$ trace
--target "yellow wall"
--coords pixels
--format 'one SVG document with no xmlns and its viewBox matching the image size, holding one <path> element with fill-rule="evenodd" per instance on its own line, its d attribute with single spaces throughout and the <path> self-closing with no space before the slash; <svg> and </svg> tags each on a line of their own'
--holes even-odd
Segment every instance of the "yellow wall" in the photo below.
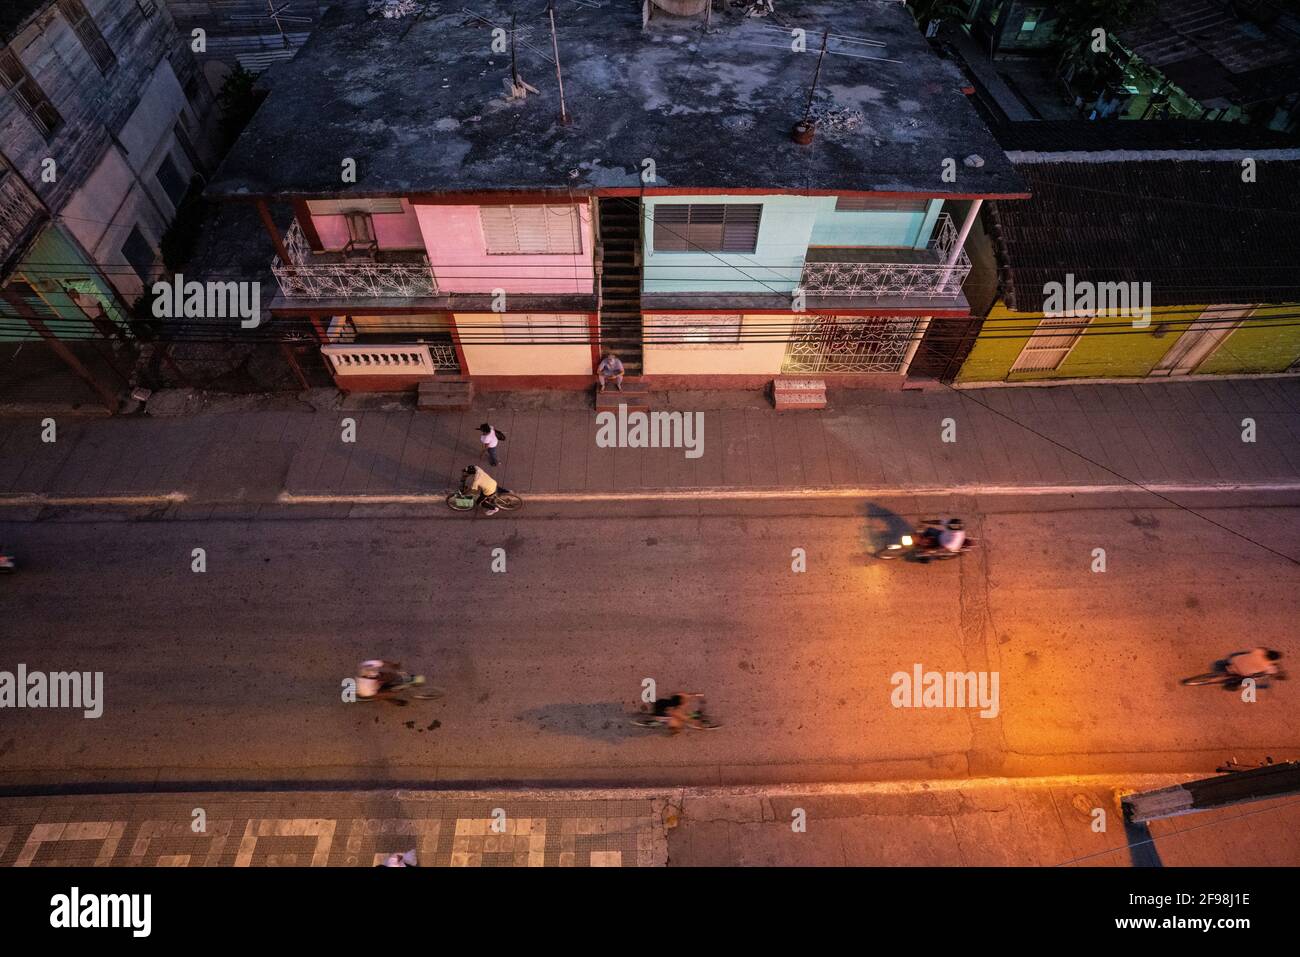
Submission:
<svg viewBox="0 0 1300 957">
<path fill-rule="evenodd" d="M 772 342 L 743 341 L 739 344 L 697 345 L 668 347 L 646 344 L 643 349 L 643 366 L 646 375 L 723 375 L 728 374 L 779 375 L 786 348 L 785 337 L 793 320 L 790 315 L 745 315 L 742 320 L 742 341 L 760 337 L 779 340 Z M 653 330 L 654 315 L 646 315 L 643 326 L 648 330 Z M 764 327 L 776 327 L 771 329 L 764 336 Z"/>
<path fill-rule="evenodd" d="M 447 313 L 439 314 L 417 314 L 413 315 L 399 314 L 368 316 L 352 315 L 351 318 L 359 333 L 370 334 L 388 332 L 398 333 L 419 332 L 431 332 L 440 333 L 450 331 L 450 318 Z"/>
<path fill-rule="evenodd" d="M 469 373 L 473 375 L 592 375 L 592 357 L 589 335 L 584 336 L 584 341 L 532 344 L 530 331 L 525 328 L 510 328 L 511 324 L 521 324 L 523 317 L 494 313 L 456 313 L 455 319 Z M 565 332 L 565 336 L 576 336 L 578 323 L 585 331 L 588 321 L 588 316 L 580 315 L 574 319 L 574 330 Z M 477 344 L 474 339 L 489 336 L 498 343 L 503 336 L 516 341 L 500 344 Z M 550 330 L 547 338 L 558 338 L 557 330 Z"/>
</svg>

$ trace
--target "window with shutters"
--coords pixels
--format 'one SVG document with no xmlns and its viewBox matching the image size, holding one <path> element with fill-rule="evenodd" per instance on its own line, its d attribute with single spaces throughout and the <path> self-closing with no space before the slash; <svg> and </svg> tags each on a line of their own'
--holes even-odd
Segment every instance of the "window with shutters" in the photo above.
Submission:
<svg viewBox="0 0 1300 957">
<path fill-rule="evenodd" d="M 656 252 L 722 252 L 755 253 L 762 208 L 762 204 L 655 204 L 654 209 L 654 248 Z"/>
<path fill-rule="evenodd" d="M 579 213 L 576 205 L 480 206 L 480 216 L 483 230 L 486 253 L 490 255 L 533 254 L 580 254 L 582 250 Z"/>
<path fill-rule="evenodd" d="M 403 210 L 401 198 L 360 198 L 358 199 L 330 200 L 308 200 L 307 205 L 310 213 L 314 216 L 341 215 L 356 212 L 374 214 L 401 214 Z"/>
<path fill-rule="evenodd" d="M 25 69 L 11 48 L 0 49 L 0 84 L 10 91 L 14 99 L 47 139 L 62 125 L 62 118 L 52 105 L 41 88 Z"/>
<path fill-rule="evenodd" d="M 1028 339 L 1012 366 L 1011 371 L 1048 371 L 1057 369 L 1081 337 L 1088 319 L 1074 316 L 1050 316 L 1043 318 Z"/>
<path fill-rule="evenodd" d="M 644 334 L 645 346 L 655 348 L 696 349 L 742 349 L 741 336 L 743 316 L 739 314 L 655 314 L 645 318 Z"/>
<path fill-rule="evenodd" d="M 891 198 L 862 196 L 837 196 L 835 211 L 862 212 L 890 212 L 925 213 L 928 207 L 928 199 Z"/>
<path fill-rule="evenodd" d="M 93 19 L 89 14 L 81 0 L 56 0 L 57 6 L 67 19 L 83 45 L 102 74 L 107 74 L 116 64 L 116 58 Z"/>
</svg>

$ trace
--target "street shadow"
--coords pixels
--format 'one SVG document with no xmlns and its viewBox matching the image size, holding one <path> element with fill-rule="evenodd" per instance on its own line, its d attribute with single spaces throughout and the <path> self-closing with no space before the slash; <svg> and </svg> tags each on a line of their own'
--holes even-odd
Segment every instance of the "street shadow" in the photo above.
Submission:
<svg viewBox="0 0 1300 957">
<path fill-rule="evenodd" d="M 617 744 L 631 737 L 644 737 L 648 732 L 634 726 L 628 721 L 633 709 L 623 702 L 553 704 L 527 710 L 516 715 L 519 721 L 535 726 L 541 731 Z"/>
<path fill-rule="evenodd" d="M 863 523 L 860 535 L 860 542 L 865 558 L 872 558 L 891 543 L 896 542 L 904 535 L 909 534 L 913 531 L 914 523 L 909 519 L 883 506 L 873 502 L 863 502 L 858 511 L 863 517 Z"/>
<path fill-rule="evenodd" d="M 1133 867 L 1164 867 L 1161 859 L 1153 837 L 1146 823 L 1139 823 L 1130 821 L 1125 817 L 1124 825 L 1126 841 L 1130 855 L 1130 862 Z"/>
</svg>

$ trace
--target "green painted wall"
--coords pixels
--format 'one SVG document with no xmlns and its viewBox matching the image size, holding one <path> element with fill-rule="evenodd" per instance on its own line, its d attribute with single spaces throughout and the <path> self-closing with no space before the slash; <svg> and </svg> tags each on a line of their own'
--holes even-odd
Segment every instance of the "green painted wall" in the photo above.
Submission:
<svg viewBox="0 0 1300 957">
<path fill-rule="evenodd" d="M 78 292 L 94 297 L 104 309 L 107 316 L 126 332 L 127 317 L 122 313 L 112 289 L 100 274 L 96 266 L 86 260 L 75 243 L 69 240 L 57 226 L 44 230 L 15 272 L 15 277 L 30 284 L 40 297 L 29 303 L 50 329 L 61 338 L 74 339 L 99 338 L 99 334 L 70 294 Z M 0 330 L 0 339 L 10 341 L 40 338 L 21 318 L 9 315 L 9 308 L 0 301 L 6 320 Z"/>
<path fill-rule="evenodd" d="M 1001 381 L 1024 381 L 1063 378 L 1112 377 L 1145 377 L 1182 335 L 1182 324 L 1196 317 L 1206 306 L 1174 306 L 1154 308 L 1150 330 L 1138 332 L 1100 327 L 1118 321 L 1104 316 L 1093 321 L 1100 328 L 1088 330 L 1056 370 L 1011 372 L 1012 366 L 1042 315 L 1009 311 L 1001 300 L 995 304 L 968 359 L 956 379 L 960 382 Z M 1283 372 L 1300 357 L 1300 326 L 1280 325 L 1270 328 L 1259 326 L 1261 316 L 1295 314 L 1297 307 L 1277 306 L 1262 308 L 1236 330 L 1195 370 L 1199 374 Z M 1167 319 L 1162 331 L 1161 316 Z"/>
<path fill-rule="evenodd" d="M 1280 305 L 1260 308 L 1221 343 L 1218 349 L 1205 359 L 1195 371 L 1199 374 L 1252 373 L 1284 372 L 1300 358 L 1300 323 L 1294 318 L 1300 311 L 1300 305 Z"/>
</svg>

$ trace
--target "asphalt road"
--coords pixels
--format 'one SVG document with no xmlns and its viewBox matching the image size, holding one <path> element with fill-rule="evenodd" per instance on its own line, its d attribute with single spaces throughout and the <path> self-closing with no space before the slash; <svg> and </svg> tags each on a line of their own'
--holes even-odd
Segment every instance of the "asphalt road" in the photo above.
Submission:
<svg viewBox="0 0 1300 957">
<path fill-rule="evenodd" d="M 883 527 L 939 508 L 918 501 L 644 502 L 527 509 L 489 519 L 414 508 L 373 509 L 367 518 L 315 519 L 309 509 L 263 508 L 256 519 L 143 521 L 68 514 L 40 522 L 0 522 L 0 537 L 25 561 L 21 573 L 0 581 L 0 669 L 103 671 L 105 706 L 100 719 L 51 710 L 0 710 L 0 787 L 309 781 L 363 785 L 446 781 L 695 784 L 1209 770 L 1228 757 L 1300 757 L 1295 680 L 1262 690 L 1254 704 L 1216 688 L 1183 688 L 1178 682 L 1229 651 L 1264 642 L 1300 659 L 1298 566 L 1204 519 L 1146 498 L 1093 495 L 1067 500 L 1046 496 L 958 502 L 983 547 L 959 561 L 926 566 L 872 561 L 867 553 Z M 961 708 L 895 708 L 890 676 L 918 664 L 927 670 L 998 672 L 998 716 Z M 341 684 L 360 659 L 374 655 L 396 657 L 447 690 L 446 698 L 407 706 L 342 702 Z M 648 677 L 664 691 L 706 691 L 723 729 L 671 738 L 631 727 L 624 721 Z M 1205 516 L 1285 553 L 1297 550 L 1300 508 L 1226 496 Z M 193 548 L 206 549 L 207 572 L 191 571 Z M 807 572 L 791 571 L 794 548 L 806 549 Z M 506 572 L 490 571 L 494 548 L 505 549 Z M 1106 572 L 1091 571 L 1096 547 L 1106 549 Z"/>
</svg>

